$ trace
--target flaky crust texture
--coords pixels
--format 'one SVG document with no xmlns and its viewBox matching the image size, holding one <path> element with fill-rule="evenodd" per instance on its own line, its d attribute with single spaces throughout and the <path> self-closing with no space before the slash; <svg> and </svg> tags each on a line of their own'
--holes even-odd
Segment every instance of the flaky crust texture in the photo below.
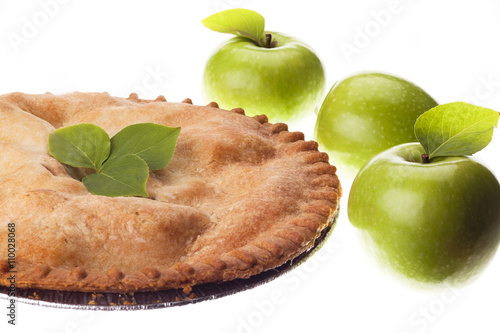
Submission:
<svg viewBox="0 0 500 333">
<path fill-rule="evenodd" d="M 324 229 L 333 223 L 341 194 L 340 183 L 326 153 L 319 152 L 317 142 L 305 141 L 302 132 L 288 132 L 286 124 L 269 124 L 265 115 L 247 117 L 242 109 L 222 110 L 213 102 L 206 106 L 194 106 L 188 98 L 181 103 L 169 103 L 161 95 L 155 100 L 140 100 L 135 93 L 128 98 L 113 97 L 106 93 L 75 93 L 61 95 L 11 93 L 0 97 L 0 244 L 7 244 L 9 224 L 15 223 L 16 284 L 17 288 L 38 288 L 77 291 L 129 292 L 190 287 L 197 284 L 218 282 L 249 277 L 287 262 L 313 246 L 316 239 Z M 88 170 L 64 166 L 48 153 L 48 135 L 57 128 L 83 123 L 93 123 L 103 128 L 111 137 L 126 126 L 144 121 L 182 128 L 173 158 L 164 169 L 150 172 L 147 187 L 150 198 L 126 197 L 104 197 L 91 194 L 80 181 Z M 3 285 L 10 284 L 7 250 L 0 253 L 0 280 Z"/>
</svg>

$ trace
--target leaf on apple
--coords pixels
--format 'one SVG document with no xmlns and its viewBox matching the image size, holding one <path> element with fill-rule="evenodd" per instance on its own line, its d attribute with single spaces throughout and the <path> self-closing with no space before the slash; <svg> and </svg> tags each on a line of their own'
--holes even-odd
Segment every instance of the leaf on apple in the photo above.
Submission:
<svg viewBox="0 0 500 333">
<path fill-rule="evenodd" d="M 438 156 L 452 156 L 471 155 L 483 149 L 490 143 L 494 129 L 497 125 L 500 115 L 497 111 L 462 102 L 456 102 L 437 106 L 422 114 L 417 120 L 415 124 L 415 134 L 418 140 L 424 148 L 428 156 L 429 160 Z"/>
<path fill-rule="evenodd" d="M 252 40 L 260 46 L 263 46 L 265 20 L 263 16 L 256 12 L 251 10 L 238 8 L 239 9 L 233 9 L 225 10 L 210 16 L 201 21 L 204 25 L 204 26 L 214 31 L 224 33 L 232 34 L 250 39 Z"/>
</svg>

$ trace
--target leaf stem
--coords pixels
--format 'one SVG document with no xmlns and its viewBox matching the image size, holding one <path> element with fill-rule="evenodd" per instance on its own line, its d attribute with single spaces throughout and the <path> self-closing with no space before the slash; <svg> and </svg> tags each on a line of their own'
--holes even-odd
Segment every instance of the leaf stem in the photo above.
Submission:
<svg viewBox="0 0 500 333">
<path fill-rule="evenodd" d="M 239 31 L 241 34 L 241 36 L 245 37 L 251 40 L 257 44 L 255 45 L 261 46 L 259 47 L 263 47 L 266 46 L 262 44 L 261 40 L 260 40 L 254 36 L 244 32 L 245 31 Z"/>
<path fill-rule="evenodd" d="M 421 162 L 425 164 L 430 163 L 429 155 L 425 154 L 422 154 L 421 156 L 422 160 L 423 161 Z"/>
</svg>

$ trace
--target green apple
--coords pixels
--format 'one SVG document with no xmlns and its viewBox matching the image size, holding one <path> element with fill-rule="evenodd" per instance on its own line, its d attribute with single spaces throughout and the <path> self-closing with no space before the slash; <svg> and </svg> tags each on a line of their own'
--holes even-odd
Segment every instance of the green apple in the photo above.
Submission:
<svg viewBox="0 0 500 333">
<path fill-rule="evenodd" d="M 418 143 L 407 143 L 389 149 L 379 154 L 360 170 L 352 185 L 348 201 L 348 217 L 353 226 L 358 228 L 380 259 L 408 278 L 421 282 L 462 282 L 479 272 L 492 257 L 497 249 L 500 238 L 500 185 L 496 178 L 485 166 L 469 157 L 457 156 L 435 157 L 428 163 L 423 163 L 420 158 L 425 152 L 423 147 Z"/>
<path fill-rule="evenodd" d="M 324 100 L 319 112 L 315 128 L 315 138 L 332 157 L 335 162 L 345 167 L 346 171 L 356 174 L 363 165 L 375 155 L 395 145 L 415 141 L 413 129 L 416 120 L 421 114 L 437 105 L 436 101 L 424 91 L 414 84 L 396 76 L 375 72 L 370 72 L 353 75 L 338 82 L 333 86 Z"/>
<path fill-rule="evenodd" d="M 204 96 L 207 101 L 216 101 L 221 108 L 229 109 L 239 107 L 243 108 L 248 115 L 266 114 L 271 122 L 281 122 L 299 119 L 309 116 L 314 116 L 314 110 L 319 104 L 323 95 L 325 80 L 323 65 L 318 57 L 312 49 L 299 40 L 281 33 L 264 31 L 263 18 L 262 19 L 262 29 L 252 35 L 261 35 L 251 39 L 248 34 L 235 33 L 233 29 L 229 32 L 239 35 L 218 46 L 208 60 L 203 77 Z M 214 15 L 233 15 L 235 10 L 227 10 Z M 246 10 L 243 14 L 260 15 L 254 12 Z M 202 22 L 206 25 L 207 19 L 214 19 L 210 17 Z"/>
</svg>

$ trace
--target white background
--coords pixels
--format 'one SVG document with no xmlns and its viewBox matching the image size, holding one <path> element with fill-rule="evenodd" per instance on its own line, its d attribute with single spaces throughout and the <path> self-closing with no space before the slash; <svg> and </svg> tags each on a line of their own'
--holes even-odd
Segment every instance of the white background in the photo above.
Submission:
<svg viewBox="0 0 500 333">
<path fill-rule="evenodd" d="M 258 11 L 267 19 L 267 29 L 283 32 L 300 38 L 317 51 L 326 68 L 328 88 L 338 79 L 358 71 L 375 70 L 396 74 L 416 83 L 442 103 L 463 100 L 500 110 L 500 2 L 495 0 L 455 1 L 408 0 L 276 1 L 226 0 L 189 1 L 140 1 L 54 0 L 26 1 L 0 0 L 0 94 L 16 91 L 31 93 L 85 91 L 106 91 L 115 96 L 126 96 L 136 90 L 145 98 L 154 98 L 161 93 L 171 102 L 191 97 L 195 104 L 206 104 L 201 95 L 201 79 L 205 61 L 214 48 L 229 37 L 205 29 L 199 21 L 223 8 L 244 7 Z M 417 332 L 499 332 L 500 288 L 500 259 L 498 255 L 478 279 L 463 288 L 442 287 L 424 291 L 410 286 L 385 272 L 367 256 L 346 216 L 347 196 L 351 180 L 346 178 L 343 183 L 345 195 L 342 202 L 342 215 L 332 236 L 321 251 L 297 270 L 269 284 L 226 298 L 183 307 L 131 312 L 90 312 L 39 307 L 18 303 L 18 326 L 7 325 L 6 300 L 0 300 L 0 332 L 122 332 L 142 330 L 204 332 L 298 332 L 305 331 L 410 333 Z M 477 155 L 499 176 L 500 172 L 499 148 L 500 134 L 496 133 L 493 143 Z M 349 55 L 342 51 L 348 45 L 357 52 Z M 301 129 L 310 136 L 311 126 Z"/>
</svg>

